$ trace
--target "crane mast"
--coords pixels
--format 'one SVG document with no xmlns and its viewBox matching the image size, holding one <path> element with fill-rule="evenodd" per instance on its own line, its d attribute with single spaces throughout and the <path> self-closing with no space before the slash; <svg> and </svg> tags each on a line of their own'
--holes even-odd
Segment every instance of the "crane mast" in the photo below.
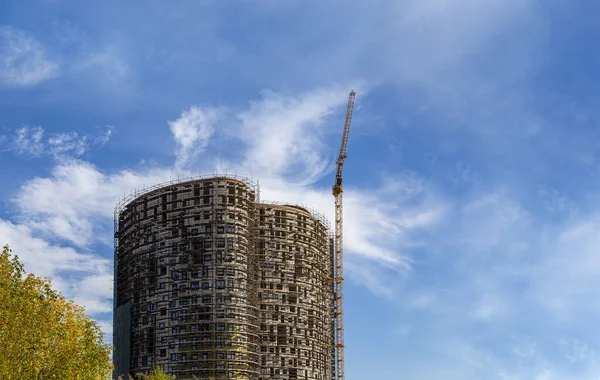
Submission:
<svg viewBox="0 0 600 380">
<path fill-rule="evenodd" d="M 349 131 L 356 92 L 351 90 L 349 97 L 346 115 L 341 146 L 339 156 L 337 161 L 336 176 L 335 182 L 332 189 L 332 193 L 335 199 L 335 230 L 334 289 L 335 311 L 335 362 L 336 380 L 344 380 L 345 376 L 344 371 L 344 310 L 343 287 L 343 207 L 342 196 L 343 192 L 342 181 L 342 173 L 344 161 L 346 157 L 346 151 Z"/>
</svg>

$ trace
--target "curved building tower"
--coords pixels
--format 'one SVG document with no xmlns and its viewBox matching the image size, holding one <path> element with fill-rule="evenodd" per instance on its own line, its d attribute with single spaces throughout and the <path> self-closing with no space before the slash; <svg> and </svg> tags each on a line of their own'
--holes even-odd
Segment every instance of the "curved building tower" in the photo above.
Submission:
<svg viewBox="0 0 600 380">
<path fill-rule="evenodd" d="M 228 176 L 192 179 L 157 186 L 123 200 L 115 210 L 115 255 L 114 320 L 113 333 L 115 377 L 122 374 L 149 373 L 156 365 L 180 379 L 285 379 L 330 380 L 333 339 L 332 320 L 332 276 L 329 228 L 325 219 L 300 207 L 258 203 L 258 186 L 246 179 Z"/>
<path fill-rule="evenodd" d="M 332 309 L 333 305 L 332 259 L 328 224 L 325 219 L 301 207 L 275 204 L 259 204 L 259 234 L 257 238 L 257 253 L 260 267 L 259 312 L 260 327 L 261 379 L 311 379 L 328 380 L 332 378 L 331 365 L 333 341 Z"/>
</svg>

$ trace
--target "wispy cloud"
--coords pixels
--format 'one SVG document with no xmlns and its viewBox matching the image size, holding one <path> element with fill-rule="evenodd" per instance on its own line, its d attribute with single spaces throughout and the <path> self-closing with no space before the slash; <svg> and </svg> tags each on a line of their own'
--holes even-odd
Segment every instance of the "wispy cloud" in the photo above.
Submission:
<svg viewBox="0 0 600 380">
<path fill-rule="evenodd" d="M 593 209 L 572 211 L 568 219 L 548 219 L 534 212 L 536 205 L 521 203 L 514 194 L 505 188 L 484 191 L 462 200 L 447 200 L 452 204 L 443 222 L 437 225 L 432 236 L 425 240 L 426 249 L 415 257 L 414 269 L 406 278 L 403 291 L 395 294 L 399 316 L 398 326 L 417 319 L 422 330 L 418 335 L 422 351 L 408 356 L 404 373 L 411 378 L 488 379 L 545 379 L 568 380 L 597 378 L 600 365 L 597 354 L 599 343 L 589 330 L 600 310 L 591 300 L 600 296 L 594 284 L 600 275 L 597 269 L 598 213 Z M 433 359 L 437 365 L 428 366 Z M 445 345 L 441 352 L 436 348 Z"/>
<path fill-rule="evenodd" d="M 269 91 L 264 91 L 260 100 L 252 102 L 248 110 L 242 111 L 237 115 L 241 123 L 239 127 L 240 137 L 248 148 L 245 153 L 246 159 L 245 165 L 264 175 L 280 177 L 287 177 L 294 182 L 309 184 L 320 178 L 328 167 L 328 163 L 324 143 L 325 134 L 333 132 L 324 122 L 329 116 L 347 101 L 348 87 L 337 86 L 319 89 L 304 94 L 298 97 L 291 97 Z"/>
<path fill-rule="evenodd" d="M 217 109 L 211 108 L 203 109 L 193 106 L 188 110 L 183 112 L 177 120 L 168 122 L 171 132 L 175 139 L 177 145 L 176 160 L 176 168 L 183 170 L 189 165 L 191 160 L 195 157 L 207 146 L 214 131 L 214 123 L 219 119 L 220 113 Z"/>
<path fill-rule="evenodd" d="M 0 26 L 0 85 L 9 86 L 32 86 L 41 83 L 58 75 L 59 69 L 59 65 L 46 57 L 45 49 L 40 42 L 26 32 L 7 26 Z"/>
<path fill-rule="evenodd" d="M 51 156 L 55 158 L 61 158 L 71 156 L 81 156 L 87 152 L 92 146 L 103 147 L 109 140 L 112 133 L 112 127 L 108 127 L 105 132 L 97 136 L 85 135 L 81 135 L 74 131 L 70 132 L 52 133 L 47 134 L 43 128 L 39 126 L 34 127 L 25 126 L 16 129 L 12 138 L 4 135 L 4 141 L 0 140 L 5 149 L 12 151 L 19 155 L 32 157 Z"/>
<path fill-rule="evenodd" d="M 87 148 L 87 136 L 80 137 L 75 131 L 70 133 L 62 133 L 56 134 L 48 138 L 47 142 L 50 153 L 55 156 L 59 156 L 72 151 L 74 155 L 79 156 L 85 153 Z"/>
<path fill-rule="evenodd" d="M 92 145 L 94 145 L 100 147 L 100 148 L 105 146 L 109 141 L 112 135 L 114 127 L 109 125 L 104 133 L 97 136 L 92 139 Z"/>
<path fill-rule="evenodd" d="M 15 151 L 19 154 L 38 156 L 44 153 L 44 145 L 42 140 L 44 136 L 44 130 L 40 127 L 29 127 L 25 126 L 15 131 L 14 146 Z"/>
<path fill-rule="evenodd" d="M 71 74 L 76 80 L 84 83 L 93 84 L 95 89 L 104 89 L 115 95 L 122 95 L 123 91 L 128 94 L 131 90 L 130 86 L 134 73 L 130 65 L 118 48 L 114 47 L 109 47 L 99 50 L 93 50 L 82 52 L 69 68 Z"/>
<path fill-rule="evenodd" d="M 262 198 L 307 205 L 333 219 L 333 198 L 329 187 L 315 184 L 325 175 L 331 155 L 325 139 L 330 130 L 325 127 L 333 114 L 344 116 L 347 88 L 333 87 L 294 97 L 272 93 L 251 104 L 248 110 L 239 112 L 239 124 L 233 128 L 242 132 L 236 135 L 242 144 L 240 160 L 223 163 L 230 172 L 251 172 L 260 180 Z M 96 237 L 108 236 L 113 208 L 117 200 L 129 190 L 162 182 L 178 175 L 185 176 L 198 170 L 211 173 L 213 169 L 211 160 L 199 160 L 200 164 L 189 166 L 189 170 L 182 169 L 208 145 L 213 132 L 212 124 L 219 116 L 216 110 L 193 107 L 183 113 L 179 119 L 168 123 L 177 145 L 175 166 L 105 173 L 90 163 L 78 160 L 66 160 L 54 168 L 50 177 L 33 179 L 25 183 L 15 200 L 24 224 L 46 236 L 54 236 L 80 246 L 86 246 L 94 242 Z M 399 275 L 411 267 L 409 255 L 405 252 L 417 243 L 415 234 L 439 223 L 445 212 L 445 204 L 434 190 L 424 185 L 424 180 L 412 174 L 405 177 L 413 180 L 407 182 L 401 177 L 396 178 L 396 186 L 389 181 L 378 191 L 376 182 L 370 189 L 355 189 L 350 186 L 345 190 L 346 210 L 347 251 L 351 276 L 354 271 L 356 281 L 366 284 L 374 291 L 385 296 L 383 280 Z M 389 195 L 401 193 L 405 195 L 399 199 Z M 296 173 L 306 173 L 309 178 L 302 178 Z M 399 183 L 411 182 L 400 190 Z M 364 274 L 369 267 L 373 275 Z M 217 134 L 212 137 L 218 139 L 223 135 Z"/>
</svg>

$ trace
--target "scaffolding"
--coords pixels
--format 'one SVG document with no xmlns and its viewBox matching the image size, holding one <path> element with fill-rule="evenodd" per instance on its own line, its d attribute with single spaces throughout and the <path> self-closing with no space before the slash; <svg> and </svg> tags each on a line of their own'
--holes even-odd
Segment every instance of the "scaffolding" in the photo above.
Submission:
<svg viewBox="0 0 600 380">
<path fill-rule="evenodd" d="M 218 378 L 255 379 L 258 373 L 257 350 L 258 346 L 257 323 L 257 308 L 252 303 L 257 291 L 255 272 L 256 261 L 254 249 L 255 207 L 257 196 L 257 186 L 248 181 L 229 177 L 212 177 L 182 181 L 164 186 L 157 186 L 141 194 L 133 194 L 118 205 L 115 218 L 116 266 L 116 308 L 127 304 L 131 309 L 131 325 L 129 373 L 142 372 L 148 373 L 153 366 L 160 365 L 180 379 L 191 379 L 194 375 L 201 379 Z"/>
<path fill-rule="evenodd" d="M 332 354 L 331 347 L 333 342 L 331 316 L 332 305 L 330 237 L 330 229 L 324 217 L 305 207 L 270 202 L 259 204 L 259 230 L 257 252 L 261 266 L 259 297 L 260 309 L 259 317 L 260 325 L 260 337 L 261 379 L 313 379 L 328 380 L 332 378 L 331 367 Z"/>
<path fill-rule="evenodd" d="M 259 185 L 244 177 L 216 175 L 181 179 L 135 191 L 120 201 L 115 209 L 115 327 L 115 360 L 116 374 L 148 372 L 157 364 L 178 378 L 291 379 L 329 380 L 333 377 L 331 364 L 334 359 L 331 349 L 334 333 L 331 321 L 333 307 L 331 227 L 324 216 L 307 207 L 274 203 L 260 203 Z"/>
</svg>

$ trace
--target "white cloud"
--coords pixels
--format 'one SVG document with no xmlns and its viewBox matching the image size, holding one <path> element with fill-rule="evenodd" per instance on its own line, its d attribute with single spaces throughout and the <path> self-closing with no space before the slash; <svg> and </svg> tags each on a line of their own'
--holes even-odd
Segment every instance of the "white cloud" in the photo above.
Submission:
<svg viewBox="0 0 600 380">
<path fill-rule="evenodd" d="M 79 72 L 84 72 L 90 70 L 96 72 L 96 74 L 109 81 L 113 81 L 125 79 L 132 74 L 128 64 L 119 54 L 112 50 L 106 50 L 92 53 L 75 62 L 72 69 Z"/>
<path fill-rule="evenodd" d="M 112 329 L 113 331 L 112 324 L 112 318 L 108 319 L 100 319 L 96 318 L 97 321 L 100 327 L 100 330 L 103 332 L 104 336 L 104 341 L 108 344 L 112 344 Z"/>
<path fill-rule="evenodd" d="M 326 161 L 331 154 L 326 152 L 324 125 L 335 111 L 342 115 L 337 124 L 341 130 L 348 89 L 336 87 L 328 90 L 321 89 L 297 98 L 271 94 L 252 104 L 249 110 L 241 112 L 240 136 L 244 146 L 241 161 L 228 163 L 230 171 L 251 172 L 261 181 L 261 198 L 311 206 L 333 220 L 333 198 L 329 187 L 314 186 L 313 182 L 323 176 Z M 178 158 L 175 168 L 156 168 L 110 173 L 104 173 L 87 161 L 67 160 L 60 163 L 47 178 L 35 178 L 25 183 L 15 200 L 23 222 L 28 226 L 49 236 L 59 237 L 83 247 L 108 235 L 113 209 L 117 200 L 131 189 L 156 184 L 175 177 L 174 173 L 189 174 L 178 169 L 198 153 L 199 148 L 206 145 L 212 130 L 211 122 L 217 118 L 217 113 L 192 107 L 176 121 L 168 123 L 178 144 Z M 370 268 L 378 276 L 370 276 L 363 270 L 355 270 L 356 280 L 368 284 L 372 290 L 381 293 L 385 279 L 392 279 L 410 268 L 410 260 L 405 251 L 419 242 L 414 241 L 413 234 L 436 224 L 444 214 L 445 206 L 435 192 L 425 186 L 423 180 L 411 174 L 412 182 L 397 178 L 395 182 L 389 180 L 383 190 L 371 189 L 358 190 L 348 186 L 345 192 L 345 213 L 346 245 L 350 271 L 354 268 Z M 259 135 L 267 137 L 273 135 L 281 137 L 267 142 L 249 133 L 253 127 Z M 307 169 L 307 179 L 294 175 Z M 271 147 L 278 142 L 290 155 L 282 154 L 281 147 Z M 204 166 L 204 172 L 212 172 L 212 167 Z M 399 183 L 410 182 L 410 189 L 407 184 L 401 189 Z M 393 194 L 403 194 L 397 200 Z M 391 275 L 383 275 L 392 268 Z"/>
<path fill-rule="evenodd" d="M 47 58 L 43 47 L 38 41 L 28 34 L 23 31 L 7 26 L 0 26 L 0 85 L 9 86 L 32 86 L 41 83 L 58 75 L 58 65 Z"/>
<path fill-rule="evenodd" d="M 100 147 L 100 148 L 106 145 L 109 141 L 112 135 L 112 132 L 114 127 L 112 126 L 108 126 L 105 132 L 102 134 L 94 138 L 92 144 Z"/>
<path fill-rule="evenodd" d="M 5 138 L 3 145 L 7 145 L 7 149 L 11 150 L 20 155 L 38 157 L 47 155 L 56 158 L 62 158 L 71 155 L 76 156 L 80 156 L 87 152 L 91 145 L 102 147 L 109 141 L 112 131 L 110 126 L 103 134 L 94 137 L 89 135 L 81 135 L 74 131 L 70 132 L 54 133 L 46 134 L 43 128 L 39 126 L 36 127 L 25 126 L 16 129 L 12 141 Z"/>
<path fill-rule="evenodd" d="M 15 200 L 23 222 L 32 228 L 43 232 L 47 235 L 65 239 L 79 246 L 85 246 L 97 241 L 112 241 L 106 238 L 108 233 L 107 226 L 112 227 L 110 220 L 113 216 L 113 211 L 118 200 L 135 188 L 140 188 L 147 184 L 155 184 L 168 180 L 171 173 L 168 169 L 157 169 L 142 173 L 124 170 L 108 176 L 86 161 L 68 160 L 61 163 L 53 169 L 50 178 L 36 178 L 25 182 Z"/>
<path fill-rule="evenodd" d="M 598 355 L 595 349 L 587 343 L 580 340 L 574 337 L 567 336 L 560 339 L 560 345 L 562 349 L 564 356 L 572 363 L 588 363 L 597 359 Z"/>
<path fill-rule="evenodd" d="M 20 257 L 23 263 L 28 266 L 28 270 L 33 272 L 41 276 L 52 276 L 63 271 L 92 271 L 102 269 L 106 267 L 110 264 L 108 260 L 102 260 L 90 254 L 84 254 L 78 253 L 74 248 L 65 248 L 49 244 L 44 240 L 34 237 L 31 230 L 25 226 L 12 223 L 4 220 L 0 220 L 0 235 L 5 243 L 9 244 Z"/>
<path fill-rule="evenodd" d="M 532 294 L 551 314 L 556 320 L 573 323 L 577 320 L 581 320 L 582 315 L 596 314 L 600 313 L 600 306 L 588 300 L 600 298 L 600 291 L 595 284 L 600 280 L 600 260 L 598 256 L 598 247 L 600 247 L 600 238 L 597 232 L 600 228 L 600 216 L 597 212 L 587 217 L 579 218 L 564 225 L 549 231 L 552 236 L 545 236 L 544 240 L 540 241 L 537 249 L 544 253 L 543 259 L 531 271 L 535 281 Z"/>
<path fill-rule="evenodd" d="M 26 226 L 13 223 L 0 219 L 0 245 L 8 244 L 24 265 L 27 271 L 43 277 L 50 277 L 53 282 L 53 286 L 62 292 L 66 297 L 77 300 L 79 304 L 85 306 L 88 313 L 106 312 L 112 309 L 107 307 L 110 303 L 112 280 L 112 260 L 108 260 L 90 252 L 83 253 L 69 247 L 51 244 L 35 235 L 33 230 Z"/>
<path fill-rule="evenodd" d="M 594 301 L 600 294 L 596 284 L 600 278 L 597 253 L 600 243 L 597 232 L 600 218 L 593 206 L 586 212 L 564 212 L 569 218 L 548 219 L 533 212 L 534 205 L 521 203 L 508 190 L 486 190 L 469 198 L 455 201 L 444 221 L 426 241 L 426 249 L 414 265 L 416 269 L 408 278 L 402 292 L 397 292 L 399 324 L 419 320 L 419 331 L 412 334 L 415 341 L 420 341 L 424 350 L 406 358 L 407 363 L 402 362 L 404 376 L 411 378 L 436 378 L 444 373 L 443 378 L 475 380 L 483 378 L 503 380 L 554 379 L 559 380 L 596 379 L 600 373 L 600 362 L 597 354 L 600 341 L 593 334 L 596 319 L 600 309 Z M 443 344 L 446 348 L 443 353 L 435 349 Z M 433 360 L 436 368 L 428 368 Z"/>
<path fill-rule="evenodd" d="M 595 353 L 585 344 L 575 338 L 567 338 L 548 342 L 548 339 L 544 339 L 550 345 L 542 345 L 540 341 L 535 340 L 527 336 L 519 336 L 512 339 L 512 343 L 506 351 L 495 349 L 484 349 L 474 341 L 457 340 L 447 345 L 446 352 L 454 367 L 462 370 L 461 376 L 451 376 L 446 378 L 471 380 L 486 379 L 509 380 L 590 380 L 597 379 L 600 372 L 600 364 L 597 360 Z M 578 364 L 572 367 L 564 362 L 564 358 L 555 358 L 554 346 L 562 347 L 568 352 L 575 355 Z M 428 371 L 421 371 L 422 375 Z"/>
<path fill-rule="evenodd" d="M 248 146 L 244 165 L 263 175 L 282 177 L 293 175 L 292 181 L 308 184 L 312 183 L 323 175 L 328 166 L 325 152 L 324 137 L 327 132 L 331 132 L 331 128 L 325 125 L 326 118 L 347 102 L 349 87 L 337 86 L 315 90 L 298 97 L 287 96 L 264 90 L 262 99 L 251 103 L 250 108 L 237 115 L 241 122 L 240 137 Z M 340 131 L 343 124 L 343 119 L 336 124 Z"/>
<path fill-rule="evenodd" d="M 104 313 L 112 313 L 113 305 L 112 301 L 113 293 L 113 276 L 112 269 L 102 273 L 92 274 L 85 277 L 80 281 L 75 283 L 69 291 L 73 300 L 77 303 L 86 305 L 87 312 L 91 314 Z"/>
<path fill-rule="evenodd" d="M 177 155 L 176 167 L 181 170 L 185 168 L 190 162 L 199 153 L 207 146 L 209 140 L 213 133 L 214 129 L 213 123 L 219 119 L 219 111 L 211 108 L 203 109 L 193 106 L 188 110 L 183 112 L 177 120 L 168 122 L 171 131 L 177 144 L 177 148 L 176 157 Z"/>
<path fill-rule="evenodd" d="M 14 145 L 13 149 L 20 154 L 37 156 L 42 154 L 44 151 L 44 146 L 42 140 L 44 136 L 44 130 L 40 127 L 29 127 L 25 126 L 15 131 L 15 137 L 13 141 Z"/>
<path fill-rule="evenodd" d="M 335 85 L 325 88 L 321 88 L 294 97 L 265 91 L 260 99 L 250 103 L 249 109 L 237 112 L 237 119 L 241 122 L 232 126 L 233 136 L 242 142 L 240 161 L 220 161 L 221 168 L 229 172 L 250 173 L 260 181 L 262 199 L 309 206 L 333 221 L 333 197 L 329 186 L 315 185 L 328 174 L 332 179 L 324 183 L 333 183 L 333 166 L 329 164 L 332 156 L 337 156 L 350 87 Z M 413 173 L 389 174 L 361 189 L 347 185 L 344 192 L 345 218 L 345 254 L 349 278 L 365 285 L 375 293 L 390 297 L 412 264 L 409 251 L 421 243 L 414 237 L 417 233 L 433 228 L 446 214 L 446 206 L 443 200 L 424 179 Z M 326 143 L 333 134 L 335 147 L 331 147 Z"/>
<path fill-rule="evenodd" d="M 52 136 L 47 140 L 49 151 L 55 156 L 59 156 L 72 151 L 75 155 L 79 156 L 85 153 L 87 148 L 87 137 L 85 136 L 80 137 L 77 132 L 72 132 L 70 133 L 59 133 Z"/>
<path fill-rule="evenodd" d="M 346 270 L 348 274 L 347 279 L 363 284 L 376 294 L 391 297 L 403 280 L 403 275 L 412 268 L 411 248 L 418 243 L 414 234 L 433 228 L 441 221 L 445 214 L 445 203 L 431 191 L 424 191 L 409 199 L 399 200 L 377 190 L 359 190 L 355 188 L 347 188 L 344 192 L 344 239 Z M 300 185 L 283 181 L 276 181 L 261 177 L 261 200 L 276 200 L 288 203 L 306 205 L 323 214 L 333 223 L 333 197 L 329 188 Z"/>
</svg>

